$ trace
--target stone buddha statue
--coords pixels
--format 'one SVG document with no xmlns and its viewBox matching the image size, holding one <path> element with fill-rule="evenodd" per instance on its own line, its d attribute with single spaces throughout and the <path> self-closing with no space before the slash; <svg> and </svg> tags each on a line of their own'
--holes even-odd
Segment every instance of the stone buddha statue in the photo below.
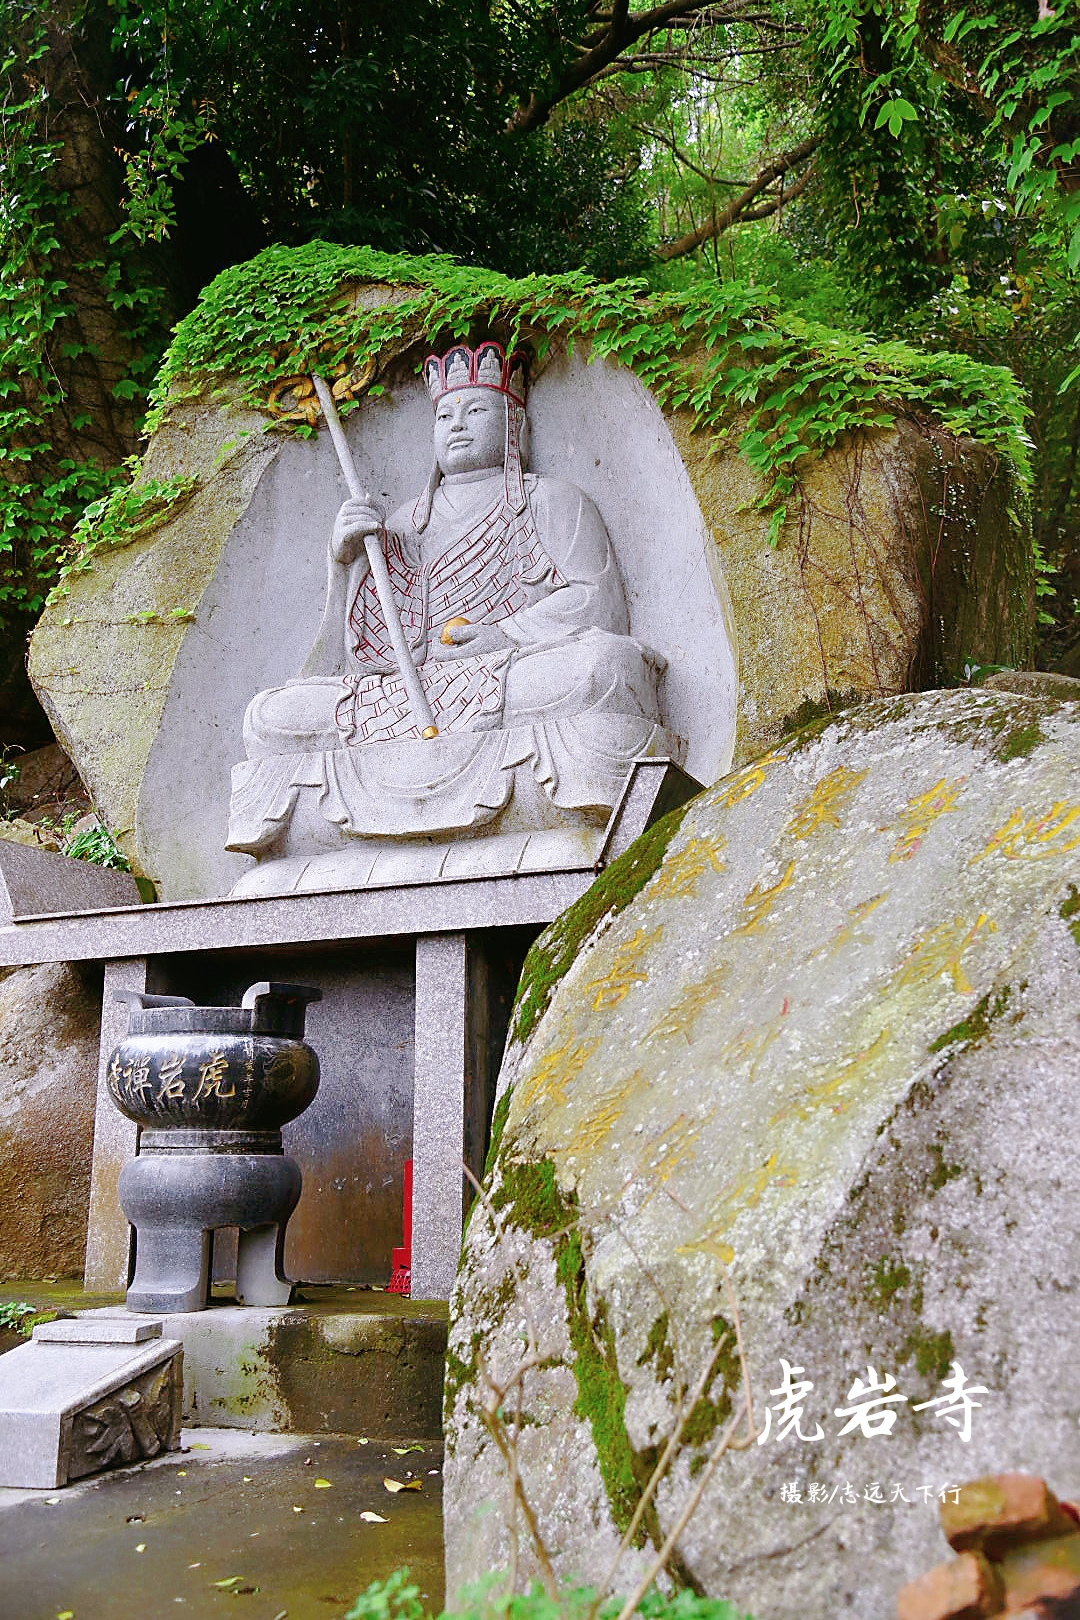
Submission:
<svg viewBox="0 0 1080 1620">
<path fill-rule="evenodd" d="M 345 887 L 437 875 L 448 852 L 487 871 L 559 866 L 605 823 L 636 757 L 676 752 L 658 711 L 657 685 L 665 661 L 632 637 L 616 555 L 599 513 L 583 491 L 558 477 L 526 472 L 525 360 L 491 340 L 429 356 L 422 371 L 434 406 L 434 465 L 423 492 L 387 518 L 368 496 L 345 500 L 330 537 L 325 611 L 314 645 L 298 677 L 253 697 L 243 722 L 247 760 L 234 768 L 228 848 L 253 854 L 259 863 L 233 891 L 248 894 Z M 434 722 L 432 737 L 412 713 L 365 548 L 372 535 L 384 550 L 396 609 Z"/>
</svg>

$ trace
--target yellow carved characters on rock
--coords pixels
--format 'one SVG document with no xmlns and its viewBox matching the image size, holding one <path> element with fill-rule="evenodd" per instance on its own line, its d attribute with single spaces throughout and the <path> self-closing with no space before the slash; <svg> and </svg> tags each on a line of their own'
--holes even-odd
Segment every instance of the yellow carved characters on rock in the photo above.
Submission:
<svg viewBox="0 0 1080 1620">
<path fill-rule="evenodd" d="M 885 1026 L 870 1044 L 842 1061 L 830 1076 L 819 1083 L 808 1087 L 793 1101 L 785 1105 L 770 1117 L 769 1125 L 773 1126 L 787 1120 L 806 1121 L 822 1107 L 828 1107 L 834 1114 L 843 1114 L 849 1109 L 861 1084 L 871 1073 L 876 1061 L 892 1042 L 890 1026 Z"/>
<path fill-rule="evenodd" d="M 518 1089 L 523 1110 L 528 1115 L 536 1105 L 558 1107 L 565 1103 L 567 1090 L 599 1045 L 598 1038 L 575 1043 L 571 1037 L 558 1048 L 547 1053 L 540 1061 L 535 1070 L 524 1079 Z"/>
<path fill-rule="evenodd" d="M 680 1247 L 679 1252 L 701 1252 L 719 1259 L 727 1266 L 735 1259 L 735 1251 L 726 1237 L 740 1214 L 756 1207 L 769 1188 L 786 1189 L 794 1187 L 798 1179 L 797 1166 L 780 1164 L 778 1154 L 773 1152 L 760 1168 L 733 1179 L 721 1191 L 710 1207 L 707 1216 L 708 1226 L 702 1236 Z"/>
<path fill-rule="evenodd" d="M 647 982 L 648 974 L 640 965 L 641 958 L 661 937 L 664 928 L 662 924 L 648 934 L 639 928 L 631 938 L 616 948 L 614 962 L 606 975 L 588 982 L 587 988 L 594 991 L 592 1005 L 594 1012 L 612 1008 L 623 1001 L 634 984 Z"/>
<path fill-rule="evenodd" d="M 980 913 L 972 925 L 957 917 L 952 923 L 941 924 L 915 942 L 893 979 L 893 988 L 926 986 L 944 974 L 949 977 L 956 993 L 973 994 L 973 988 L 963 967 L 962 958 L 980 936 L 996 931 L 996 926 L 986 913 Z"/>
<path fill-rule="evenodd" d="M 1080 848 L 1080 805 L 1057 800 L 1042 816 L 1028 817 L 1022 807 L 1015 810 L 1004 824 L 994 832 L 983 849 L 970 859 L 971 866 L 992 855 L 1009 860 L 1044 860 Z"/>
<path fill-rule="evenodd" d="M 722 962 L 699 981 L 683 990 L 673 1003 L 647 1033 L 646 1040 L 672 1038 L 681 1034 L 689 1044 L 693 1044 L 693 1031 L 699 1018 L 720 993 L 729 970 L 729 963 Z"/>
<path fill-rule="evenodd" d="M 649 892 L 651 897 L 668 898 L 695 897 L 699 880 L 708 867 L 717 875 L 725 869 L 722 853 L 726 847 L 726 840 L 720 833 L 706 837 L 693 835 L 683 847 L 667 857 L 651 882 Z"/>
<path fill-rule="evenodd" d="M 932 825 L 942 816 L 955 810 L 961 789 L 967 777 L 959 777 L 950 782 L 943 778 L 923 794 L 910 799 L 897 818 L 902 832 L 889 857 L 890 862 L 895 863 L 909 860 L 914 856 Z"/>
<path fill-rule="evenodd" d="M 820 826 L 840 827 L 840 811 L 845 809 L 856 787 L 868 774 L 866 770 L 854 771 L 844 766 L 838 766 L 817 783 L 810 794 L 795 811 L 785 830 L 799 840 L 807 838 Z"/>
<path fill-rule="evenodd" d="M 749 913 L 746 920 L 731 931 L 733 935 L 751 934 L 758 931 L 770 913 L 776 900 L 793 882 L 797 862 L 792 858 L 780 879 L 773 886 L 764 888 L 757 882 L 742 901 L 744 910 Z"/>
<path fill-rule="evenodd" d="M 731 808 L 751 796 L 765 783 L 768 766 L 786 761 L 787 754 L 783 751 L 774 750 L 743 768 L 725 783 L 721 783 L 707 801 L 718 808 Z"/>
</svg>

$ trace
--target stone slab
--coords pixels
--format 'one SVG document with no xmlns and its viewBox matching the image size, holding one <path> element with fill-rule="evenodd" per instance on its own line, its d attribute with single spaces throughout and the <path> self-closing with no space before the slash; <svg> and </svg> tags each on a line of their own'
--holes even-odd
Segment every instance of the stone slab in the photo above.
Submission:
<svg viewBox="0 0 1080 1620">
<path fill-rule="evenodd" d="M 0 925 L 0 966 L 48 961 L 133 958 L 191 951 L 226 950 L 419 935 L 546 923 L 579 898 L 592 881 L 603 854 L 581 866 L 554 871 L 400 884 L 386 888 L 237 899 L 230 898 L 111 908 Z M 626 793 L 609 820 L 603 843 L 613 853 L 643 832 L 669 794 L 692 791 L 698 785 L 670 761 L 637 762 Z M 640 780 L 655 788 L 654 793 L 640 791 Z"/>
<path fill-rule="evenodd" d="M 133 1317 L 89 1317 L 59 1318 L 52 1322 L 36 1324 L 31 1337 L 34 1342 L 80 1345 L 139 1345 L 162 1337 L 162 1321 Z"/>
<path fill-rule="evenodd" d="M 10 922 L 34 915 L 50 915 L 139 904 L 139 891 L 135 879 L 130 874 L 27 845 L 0 840 L 0 920 Z"/>
<path fill-rule="evenodd" d="M 242 1428 L 249 1431 L 356 1434 L 371 1439 L 404 1435 L 436 1441 L 441 1437 L 441 1408 L 447 1321 L 445 1304 L 404 1299 L 373 1290 L 305 1289 L 305 1302 L 278 1309 L 249 1308 L 218 1301 L 205 1312 L 165 1316 L 164 1332 L 184 1345 L 184 1424 Z M 81 1317 L 82 1321 L 122 1322 L 132 1319 L 122 1306 L 100 1308 Z"/>
<path fill-rule="evenodd" d="M 159 1336 L 142 1345 L 130 1340 L 74 1343 L 34 1339 L 0 1357 L 0 1485 L 53 1490 L 69 1480 L 121 1462 L 131 1462 L 176 1447 L 180 1416 L 179 1341 L 163 1337 Z M 164 1369 L 166 1376 L 147 1382 L 147 1377 Z"/>
</svg>

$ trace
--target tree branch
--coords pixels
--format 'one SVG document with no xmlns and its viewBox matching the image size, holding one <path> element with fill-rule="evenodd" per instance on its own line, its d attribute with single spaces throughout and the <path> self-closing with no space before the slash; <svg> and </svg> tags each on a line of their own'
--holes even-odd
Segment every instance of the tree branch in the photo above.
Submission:
<svg viewBox="0 0 1080 1620">
<path fill-rule="evenodd" d="M 707 171 L 692 161 L 673 139 L 661 131 L 652 127 L 634 124 L 629 126 L 636 132 L 651 140 L 656 140 L 668 148 L 682 165 L 708 183 L 728 187 L 744 187 L 749 183 L 745 180 L 724 178 Z"/>
<path fill-rule="evenodd" d="M 659 260 L 666 262 L 694 251 L 709 239 L 720 235 L 741 218 L 745 218 L 750 207 L 778 178 L 811 156 L 821 142 L 820 135 L 808 138 L 786 153 L 774 159 L 764 167 L 747 187 L 722 210 L 695 230 L 671 243 L 661 245 L 654 252 Z M 774 204 L 767 205 L 766 214 L 757 214 L 749 217 L 765 217 L 779 206 L 779 200 Z"/>
<path fill-rule="evenodd" d="M 676 20 L 696 17 L 698 13 L 715 10 L 715 0 L 665 0 L 645 13 L 629 13 L 629 0 L 614 0 L 610 23 L 602 31 L 589 36 L 586 49 L 558 75 L 549 89 L 542 93 L 533 92 L 522 102 L 508 121 L 507 132 L 525 133 L 543 125 L 556 105 L 587 84 L 600 72 L 611 65 L 628 46 L 659 28 Z"/>
</svg>

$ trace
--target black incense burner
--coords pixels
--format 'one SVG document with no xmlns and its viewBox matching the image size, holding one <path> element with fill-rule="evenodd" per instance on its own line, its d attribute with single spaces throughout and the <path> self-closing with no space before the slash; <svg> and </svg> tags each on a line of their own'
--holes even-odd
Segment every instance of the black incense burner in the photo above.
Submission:
<svg viewBox="0 0 1080 1620">
<path fill-rule="evenodd" d="M 117 1107 L 141 1127 L 138 1153 L 121 1171 L 117 1190 L 124 1213 L 136 1232 L 136 1265 L 126 1299 L 130 1310 L 157 1313 L 201 1310 L 209 1301 L 213 1231 L 223 1227 L 238 1228 L 237 1297 L 244 1305 L 287 1305 L 292 1291 L 282 1266 L 285 1229 L 302 1191 L 300 1166 L 283 1152 L 281 1126 L 301 1114 L 317 1094 L 319 1059 L 303 1039 L 307 1005 L 322 996 L 315 988 L 263 982 L 248 988 L 239 1007 L 199 1007 L 186 998 L 119 991 L 130 1008 L 129 1031 L 110 1056 L 106 1084 Z"/>
</svg>

